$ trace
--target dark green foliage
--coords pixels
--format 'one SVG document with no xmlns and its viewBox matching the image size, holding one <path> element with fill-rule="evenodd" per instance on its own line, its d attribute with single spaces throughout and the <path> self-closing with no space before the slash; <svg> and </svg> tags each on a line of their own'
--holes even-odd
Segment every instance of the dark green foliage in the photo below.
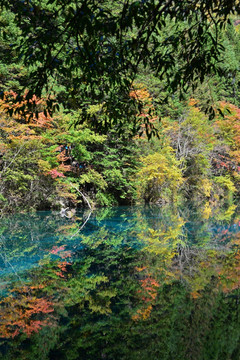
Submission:
<svg viewBox="0 0 240 360">
<path fill-rule="evenodd" d="M 169 1 L 163 4 L 159 1 L 130 1 L 114 3 L 103 1 L 82 0 L 77 2 L 65 0 L 41 1 L 12 1 L 2 1 L 2 7 L 9 9 L 14 16 L 14 21 L 20 32 L 18 40 L 14 42 L 14 50 L 29 68 L 28 84 L 23 86 L 29 89 L 28 100 L 35 94 L 40 97 L 47 92 L 48 97 L 47 108 L 55 109 L 51 95 L 55 95 L 58 101 L 68 108 L 82 108 L 83 119 L 89 118 L 93 127 L 103 131 L 116 125 L 121 128 L 125 120 L 136 122 L 136 112 L 141 105 L 138 101 L 129 98 L 129 92 L 141 66 L 149 69 L 162 80 L 172 93 L 180 88 L 180 98 L 190 86 L 195 88 L 198 80 L 203 81 L 206 74 L 218 71 L 218 59 L 223 48 L 218 37 L 218 27 L 222 28 L 231 13 L 239 11 L 239 4 L 234 1 L 179 1 L 175 2 Z M 90 117 L 87 110 L 89 105 L 102 104 L 104 117 L 98 125 L 95 117 Z M 126 118 L 120 117 L 123 112 Z M 3 26 L 3 34 L 7 32 Z M 21 107 L 17 111 L 21 112 Z"/>
</svg>

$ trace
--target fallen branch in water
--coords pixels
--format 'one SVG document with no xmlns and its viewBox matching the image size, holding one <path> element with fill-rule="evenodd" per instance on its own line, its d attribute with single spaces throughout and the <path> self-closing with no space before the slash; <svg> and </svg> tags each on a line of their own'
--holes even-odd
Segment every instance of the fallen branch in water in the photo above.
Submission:
<svg viewBox="0 0 240 360">
<path fill-rule="evenodd" d="M 71 183 L 70 184 L 76 191 L 77 189 L 77 191 L 83 198 L 88 205 L 89 208 L 92 212 L 92 208 L 88 200 L 85 196 L 76 186 Z"/>
</svg>

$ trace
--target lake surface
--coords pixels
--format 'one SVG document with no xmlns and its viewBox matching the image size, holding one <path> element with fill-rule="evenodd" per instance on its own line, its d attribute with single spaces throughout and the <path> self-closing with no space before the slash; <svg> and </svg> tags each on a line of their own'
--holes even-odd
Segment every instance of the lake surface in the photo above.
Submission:
<svg viewBox="0 0 240 360">
<path fill-rule="evenodd" d="M 240 359 L 240 291 L 240 213 L 235 206 L 212 210 L 206 203 L 205 206 L 177 209 L 154 207 L 122 207 L 79 212 L 71 218 L 50 212 L 40 212 L 33 214 L 20 214 L 0 219 L 0 359 L 55 360 L 86 359 L 165 360 L 219 360 Z"/>
</svg>

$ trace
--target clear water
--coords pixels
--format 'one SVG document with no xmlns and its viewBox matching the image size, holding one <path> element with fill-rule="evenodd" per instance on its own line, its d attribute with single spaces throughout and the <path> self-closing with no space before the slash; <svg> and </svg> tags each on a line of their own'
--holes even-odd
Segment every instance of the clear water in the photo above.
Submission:
<svg viewBox="0 0 240 360">
<path fill-rule="evenodd" d="M 239 318 L 240 254 L 240 214 L 234 206 L 209 213 L 203 208 L 190 208 L 176 209 L 153 207 L 122 207 L 80 212 L 70 218 L 49 212 L 11 216 L 0 219 L 0 359 L 47 359 L 130 359 L 165 360 L 240 359 L 240 322 Z"/>
</svg>

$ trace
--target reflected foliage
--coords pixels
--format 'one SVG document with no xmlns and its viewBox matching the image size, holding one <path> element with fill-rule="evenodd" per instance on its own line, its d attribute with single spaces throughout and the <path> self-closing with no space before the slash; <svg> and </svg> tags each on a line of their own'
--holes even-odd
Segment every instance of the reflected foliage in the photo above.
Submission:
<svg viewBox="0 0 240 360">
<path fill-rule="evenodd" d="M 97 359 L 180 359 L 239 359 L 239 324 L 240 232 L 240 218 L 234 208 L 212 209 L 212 219 L 204 217 L 201 207 L 178 209 L 153 207 L 149 208 L 118 208 L 104 209 L 92 214 L 85 226 L 78 232 L 85 214 L 77 213 L 76 218 L 67 219 L 48 213 L 38 213 L 30 217 L 20 216 L 15 220 L 5 219 L 7 225 L 2 232 L 2 238 L 5 242 L 5 254 L 10 256 L 8 262 L 2 264 L 3 273 L 1 280 L 2 299 L 0 303 L 1 324 L 0 329 L 0 349 L 1 359 Z M 21 256 L 27 248 L 32 261 L 24 270 L 21 265 Z M 18 251 L 13 252 L 7 238 L 7 228 L 13 231 L 8 237 L 18 239 Z M 24 227 L 34 222 L 32 235 L 28 232 L 21 242 Z M 37 227 L 45 229 L 40 237 Z M 37 245 L 29 250 L 29 241 Z M 19 266 L 15 257 L 20 259 Z M 14 270 L 8 264 L 14 264 Z"/>
</svg>

